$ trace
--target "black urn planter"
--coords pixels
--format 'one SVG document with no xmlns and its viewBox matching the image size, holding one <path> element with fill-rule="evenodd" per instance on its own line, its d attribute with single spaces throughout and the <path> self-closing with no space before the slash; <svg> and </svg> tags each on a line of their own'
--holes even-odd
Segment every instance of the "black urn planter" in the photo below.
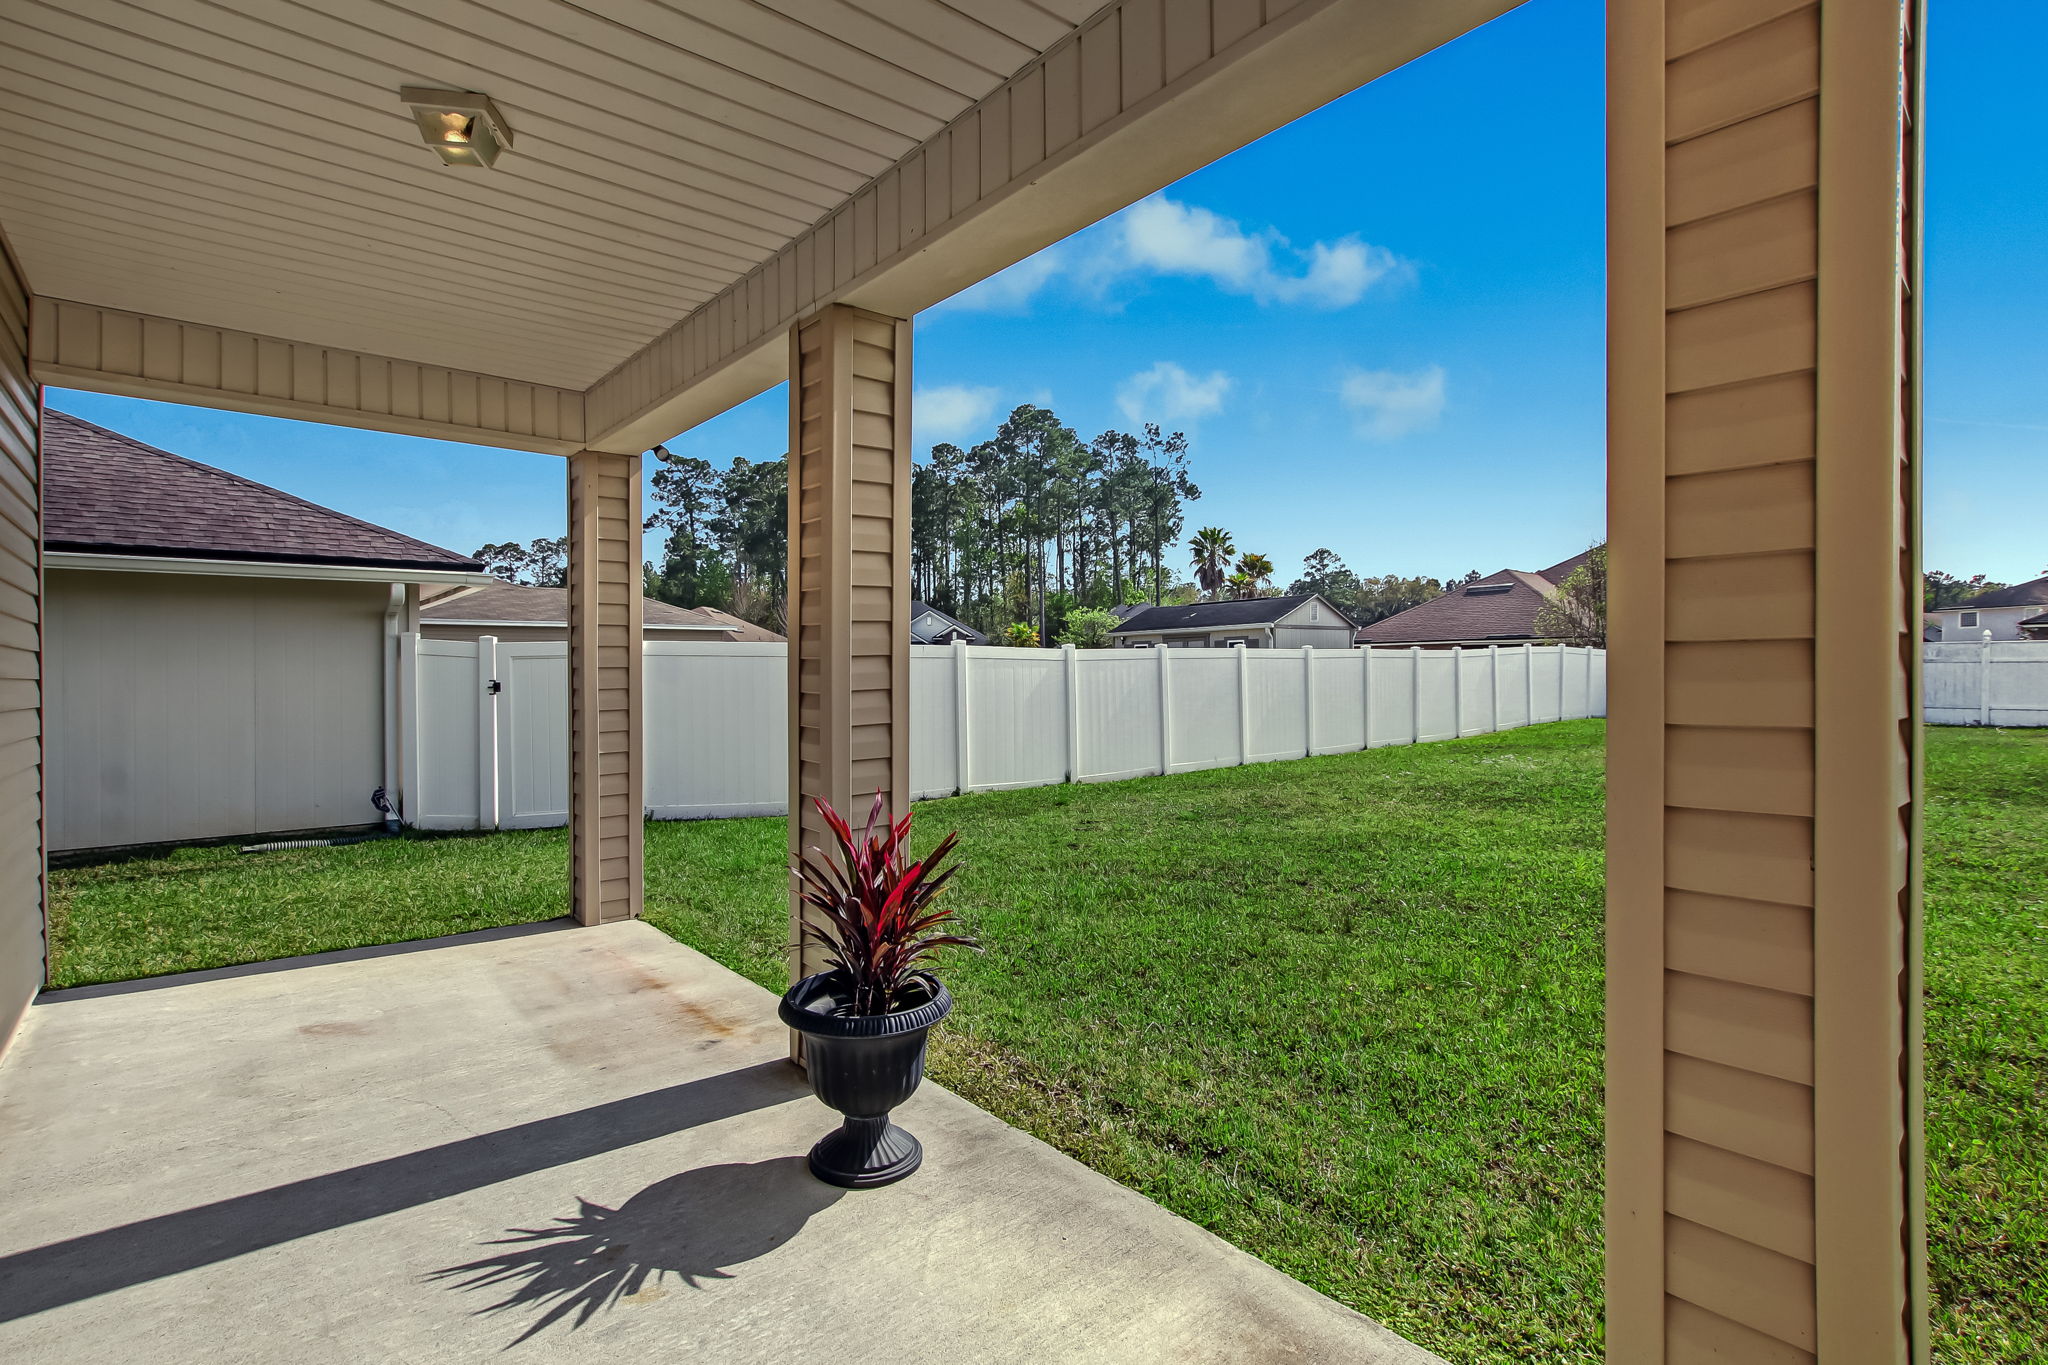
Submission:
<svg viewBox="0 0 2048 1365">
<path fill-rule="evenodd" d="M 822 1181 L 843 1188 L 871 1188 L 901 1180 L 919 1168 L 923 1153 L 918 1139 L 889 1121 L 889 1112 L 909 1098 L 922 1081 L 928 1031 L 951 1012 L 953 1000 L 942 984 L 930 982 L 921 1001 L 889 1014 L 861 1016 L 844 1012 L 852 990 L 838 972 L 824 972 L 798 981 L 781 1000 L 779 1018 L 804 1036 L 804 1062 L 815 1095 L 845 1117 L 841 1127 L 819 1140 L 809 1152 L 809 1169 Z"/>
</svg>

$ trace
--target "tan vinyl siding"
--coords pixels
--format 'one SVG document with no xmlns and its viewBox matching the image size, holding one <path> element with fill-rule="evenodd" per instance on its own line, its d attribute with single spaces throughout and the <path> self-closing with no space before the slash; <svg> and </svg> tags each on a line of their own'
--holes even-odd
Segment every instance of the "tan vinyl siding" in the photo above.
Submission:
<svg viewBox="0 0 2048 1365">
<path fill-rule="evenodd" d="M 42 790 L 40 492 L 38 442 L 39 392 L 29 373 L 30 315 L 28 289 L 5 242 L 0 240 L 0 1051 L 4 1051 L 25 1009 L 43 983 L 45 959 Z"/>
<path fill-rule="evenodd" d="M 644 792 L 642 681 L 640 457 L 586 451 L 570 456 L 568 468 L 569 537 L 570 817 L 572 912 L 580 923 L 595 924 L 639 916 L 643 900 Z"/>
<path fill-rule="evenodd" d="M 1899 829 L 1911 767 L 1906 712 L 1905 446 L 1885 424 L 1900 363 L 1895 282 L 1826 247 L 1823 223 L 1854 222 L 1865 254 L 1898 247 L 1900 225 L 1869 169 L 1896 154 L 1897 135 L 1871 93 L 1896 79 L 1898 9 L 1843 1 L 1670 0 L 1611 10 L 1611 514 L 1615 576 L 1609 838 L 1609 1359 L 1635 1361 L 1900 1361 L 1906 1348 L 1902 1060 L 1905 861 Z M 1861 443 L 1829 466 L 1821 411 L 1833 394 Z M 1857 107 L 1832 160 L 1823 148 L 1823 104 Z M 1830 1016 L 1857 1019 L 1861 1036 L 1829 1049 Z M 1853 1178 L 1834 1167 L 1842 1148 L 1869 1154 Z M 1850 785 L 1835 777 L 1830 752 L 1849 758 Z M 1841 927 L 1817 935 L 1818 905 Z"/>
<path fill-rule="evenodd" d="M 65 386 L 400 432 L 564 455 L 582 447 L 583 394 L 519 381 L 41 297 L 34 303 L 34 364 L 40 380 Z"/>
<path fill-rule="evenodd" d="M 811 801 L 822 798 L 858 824 L 879 790 L 897 814 L 909 811 L 909 619 L 910 323 L 833 305 L 791 331 L 790 543 L 793 581 L 789 616 L 792 722 L 790 852 L 796 856 L 830 843 Z M 820 969 L 816 947 L 807 946 L 792 962 L 796 977 Z M 798 932 L 800 908 L 792 888 L 792 933 Z"/>
</svg>

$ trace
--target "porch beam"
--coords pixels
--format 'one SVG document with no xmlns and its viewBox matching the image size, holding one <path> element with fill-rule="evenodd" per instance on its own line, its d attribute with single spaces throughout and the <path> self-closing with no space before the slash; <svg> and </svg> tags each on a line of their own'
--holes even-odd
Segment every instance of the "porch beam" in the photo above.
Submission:
<svg viewBox="0 0 2048 1365">
<path fill-rule="evenodd" d="M 572 914 L 580 924 L 596 924 L 639 917 L 643 905 L 644 765 L 642 726 L 643 617 L 641 571 L 640 456 L 581 450 L 568 459 L 569 560 L 568 593 L 570 712 L 570 819 Z"/>
<path fill-rule="evenodd" d="M 36 381 L 61 387 L 560 455 L 584 448 L 584 394 L 517 380 L 39 296 L 32 304 L 32 371 Z"/>
<path fill-rule="evenodd" d="M 879 790 L 896 816 L 909 810 L 910 506 L 911 327 L 910 322 L 833 304 L 790 331 L 789 580 L 788 598 L 790 755 L 789 852 L 794 857 L 830 843 L 812 802 L 823 799 L 858 824 Z M 791 876 L 792 981 L 823 968 L 819 948 L 801 942 L 802 906 Z"/>
<path fill-rule="evenodd" d="M 832 301 L 906 318 L 1514 7 L 1517 0 L 1278 0 L 1263 7 L 1226 0 L 1123 0 L 1104 9 L 759 266 L 621 364 L 589 390 L 590 446 L 621 451 L 645 449 L 771 387 L 789 376 L 783 336 L 798 319 Z"/>
</svg>

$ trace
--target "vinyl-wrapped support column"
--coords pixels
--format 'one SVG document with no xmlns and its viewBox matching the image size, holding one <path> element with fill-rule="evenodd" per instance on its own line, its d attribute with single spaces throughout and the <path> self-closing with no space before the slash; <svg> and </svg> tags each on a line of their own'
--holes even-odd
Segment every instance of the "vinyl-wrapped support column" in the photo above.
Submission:
<svg viewBox="0 0 2048 1365">
<path fill-rule="evenodd" d="M 909 808 L 910 429 L 911 323 L 836 304 L 795 325 L 790 338 L 789 550 L 790 768 L 789 850 L 793 856 L 830 843 L 811 803 L 822 798 L 858 825 L 879 790 L 896 816 Z M 821 969 L 817 947 L 805 944 L 791 956 L 793 980 Z M 791 942 L 800 941 L 801 907 L 791 879 Z"/>
<path fill-rule="evenodd" d="M 640 456 L 585 450 L 569 457 L 568 484 L 569 524 L 568 597 L 570 700 L 570 816 L 572 915 L 585 925 L 635 918 L 642 910 L 644 787 L 642 728 L 642 654 Z"/>
<path fill-rule="evenodd" d="M 1641 1365 L 1728 1359 L 1788 1365 L 1903 1365 L 1925 1349 L 1919 1289 L 1918 926 L 1913 841 L 1920 723 L 1913 701 L 1918 659 L 1912 279 L 1917 191 L 1911 145 L 1915 34 L 1901 0 L 1750 4 L 1630 0 L 1610 5 L 1610 712 L 1608 780 L 1607 1359 Z"/>
</svg>

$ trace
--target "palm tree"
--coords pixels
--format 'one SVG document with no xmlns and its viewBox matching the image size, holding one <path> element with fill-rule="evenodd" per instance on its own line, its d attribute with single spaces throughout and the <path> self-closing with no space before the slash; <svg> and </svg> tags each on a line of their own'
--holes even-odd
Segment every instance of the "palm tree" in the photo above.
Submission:
<svg viewBox="0 0 2048 1365">
<path fill-rule="evenodd" d="M 1254 597 L 1270 589 L 1275 566 L 1267 556 L 1253 552 L 1248 552 L 1238 560 L 1237 572 L 1250 580 L 1251 591 L 1245 595 Z"/>
<path fill-rule="evenodd" d="M 1233 599 L 1244 600 L 1257 597 L 1256 581 L 1248 574 L 1240 570 L 1229 575 L 1227 582 Z"/>
<path fill-rule="evenodd" d="M 1229 533 L 1220 527 L 1203 527 L 1191 538 L 1188 544 L 1197 584 L 1214 600 L 1226 583 L 1235 553 L 1235 546 Z"/>
</svg>

